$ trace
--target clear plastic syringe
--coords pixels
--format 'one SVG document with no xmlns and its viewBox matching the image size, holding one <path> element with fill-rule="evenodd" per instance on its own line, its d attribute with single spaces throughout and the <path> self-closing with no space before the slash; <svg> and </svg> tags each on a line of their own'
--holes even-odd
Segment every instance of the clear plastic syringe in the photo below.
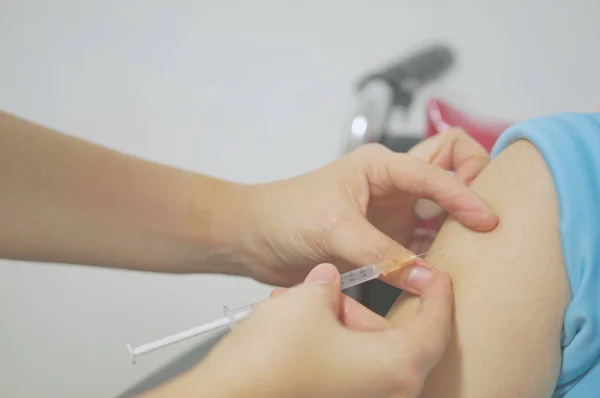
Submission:
<svg viewBox="0 0 600 398">
<path fill-rule="evenodd" d="M 352 271 L 347 272 L 341 275 L 341 286 L 342 290 L 346 289 L 351 287 L 377 278 L 381 275 L 386 275 L 414 263 L 416 259 L 434 251 L 441 249 L 441 247 L 419 254 L 413 255 L 400 260 L 395 260 L 391 259 L 367 265 Z"/>
<path fill-rule="evenodd" d="M 225 306 L 224 309 L 225 317 L 198 326 L 133 348 L 130 344 L 126 344 L 133 362 L 135 365 L 137 357 L 156 350 L 188 339 L 203 334 L 225 327 L 232 327 L 238 321 L 250 314 L 254 306 L 260 304 L 260 302 L 240 308 L 232 310 Z M 384 260 L 378 263 L 370 264 L 352 271 L 347 272 L 341 275 L 341 286 L 342 290 L 377 278 L 381 275 L 386 275 L 414 263 L 416 259 L 434 251 L 440 250 L 441 247 L 419 254 L 413 255 L 400 260 Z"/>
</svg>

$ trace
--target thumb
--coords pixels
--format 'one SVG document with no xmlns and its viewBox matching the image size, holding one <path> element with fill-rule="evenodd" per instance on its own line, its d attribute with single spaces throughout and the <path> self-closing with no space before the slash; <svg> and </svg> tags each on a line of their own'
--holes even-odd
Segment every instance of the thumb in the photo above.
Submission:
<svg viewBox="0 0 600 398">
<path fill-rule="evenodd" d="M 334 265 L 328 263 L 324 263 L 317 266 L 311 270 L 305 279 L 304 283 L 309 284 L 317 283 L 326 284 L 336 285 L 340 288 L 340 275 L 337 269 Z"/>
<path fill-rule="evenodd" d="M 358 267 L 370 264 L 402 259 L 412 256 L 412 252 L 379 230 L 360 214 L 349 219 L 348 228 L 342 228 L 333 238 L 331 252 L 351 264 Z M 412 266 L 406 267 L 381 278 L 387 283 L 415 294 L 419 294 L 435 277 L 436 271 L 423 260 L 419 260 Z"/>
<path fill-rule="evenodd" d="M 440 274 L 435 279 L 425 290 L 421 298 L 421 303 L 416 316 L 411 322 L 404 326 L 404 329 L 408 335 L 408 339 L 415 350 L 417 356 L 428 373 L 440 360 L 449 342 L 452 331 L 453 296 L 450 277 L 444 274 Z"/>
<path fill-rule="evenodd" d="M 301 287 L 311 288 L 316 285 L 318 285 L 320 293 L 314 294 L 310 293 L 310 297 L 315 300 L 315 304 L 320 306 L 326 303 L 329 303 L 331 309 L 333 309 L 336 315 L 339 315 L 341 306 L 341 280 L 339 272 L 334 265 L 327 263 L 318 265 L 310 271 Z"/>
</svg>

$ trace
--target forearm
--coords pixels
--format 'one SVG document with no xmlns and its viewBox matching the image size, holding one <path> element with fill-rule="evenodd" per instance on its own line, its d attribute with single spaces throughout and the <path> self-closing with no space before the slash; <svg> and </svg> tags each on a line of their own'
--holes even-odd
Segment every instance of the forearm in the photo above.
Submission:
<svg viewBox="0 0 600 398">
<path fill-rule="evenodd" d="M 238 202 L 245 187 L 132 157 L 25 121 L 0 111 L 0 253 L 0 257 L 36 261 L 82 264 L 173 272 L 204 271 L 234 272 L 228 254 L 235 247 L 234 230 L 242 230 L 247 217 L 242 214 L 243 206 Z"/>
</svg>

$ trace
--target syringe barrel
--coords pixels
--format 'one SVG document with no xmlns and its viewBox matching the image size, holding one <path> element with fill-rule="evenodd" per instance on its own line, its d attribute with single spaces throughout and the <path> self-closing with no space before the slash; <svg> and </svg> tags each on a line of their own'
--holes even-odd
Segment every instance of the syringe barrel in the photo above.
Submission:
<svg viewBox="0 0 600 398">
<path fill-rule="evenodd" d="M 380 275 L 381 271 L 379 266 L 376 264 L 369 264 L 371 265 L 364 266 L 355 270 L 347 272 L 341 275 L 341 286 L 342 290 L 365 282 L 376 278 Z"/>
</svg>

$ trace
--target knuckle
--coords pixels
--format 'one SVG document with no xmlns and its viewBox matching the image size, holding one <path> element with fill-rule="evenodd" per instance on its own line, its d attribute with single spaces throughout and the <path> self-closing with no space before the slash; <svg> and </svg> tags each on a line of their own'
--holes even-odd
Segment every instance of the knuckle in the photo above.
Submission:
<svg viewBox="0 0 600 398">
<path fill-rule="evenodd" d="M 465 130 L 460 127 L 450 127 L 450 128 L 444 131 L 444 134 L 448 136 L 457 137 L 466 137 L 470 138 L 470 137 L 465 131 Z"/>
<path fill-rule="evenodd" d="M 428 170 L 430 164 L 426 161 L 417 156 L 415 156 L 409 153 L 393 153 L 393 157 L 392 159 L 396 164 L 401 165 L 403 170 L 410 172 L 415 177 L 419 178 L 422 174 L 426 174 L 420 172 L 420 169 Z"/>
<path fill-rule="evenodd" d="M 368 246 L 376 259 L 381 260 L 389 257 L 393 250 L 395 245 L 393 241 L 390 239 L 377 238 L 372 242 L 368 243 Z"/>
<path fill-rule="evenodd" d="M 316 232 L 308 234 L 313 237 L 310 240 L 310 245 L 316 252 L 320 254 L 320 258 L 329 258 L 326 253 L 338 252 L 340 249 L 340 244 L 347 231 L 349 222 L 349 216 L 344 212 L 337 211 L 329 213 L 325 212 L 317 219 Z"/>
<path fill-rule="evenodd" d="M 414 173 L 414 184 L 421 190 L 426 194 L 430 194 L 434 185 L 436 181 L 434 177 L 435 171 L 430 168 L 428 164 L 424 164 L 419 167 L 421 169 L 418 173 Z"/>
<path fill-rule="evenodd" d="M 347 217 L 340 213 L 326 213 L 321 216 L 318 222 L 319 224 L 319 228 L 326 234 L 325 236 L 342 230 L 347 223 Z"/>
<path fill-rule="evenodd" d="M 379 143 L 368 143 L 361 146 L 355 150 L 355 153 L 359 155 L 364 158 L 372 158 L 381 156 L 390 152 L 388 148 L 383 145 Z"/>
<path fill-rule="evenodd" d="M 368 143 L 364 145 L 363 144 L 363 149 L 370 152 L 371 153 L 376 153 L 389 152 L 389 149 L 382 144 L 381 143 L 371 142 L 373 143 Z"/>
<path fill-rule="evenodd" d="M 404 162 L 409 161 L 412 159 L 417 159 L 411 155 L 407 153 L 394 153 L 393 155 L 398 159 L 396 160 L 402 161 Z"/>
<path fill-rule="evenodd" d="M 434 196 L 442 197 L 454 195 L 456 187 L 455 179 L 444 171 L 444 170 L 435 166 L 430 166 L 416 177 L 417 182 L 421 186 L 424 193 L 429 196 Z"/>
<path fill-rule="evenodd" d="M 484 156 L 488 154 L 488 153 L 478 141 L 471 135 L 461 128 L 457 127 L 453 127 L 448 130 L 444 133 L 445 137 L 450 141 L 455 143 L 455 145 L 461 145 L 470 147 L 472 150 L 476 150 Z"/>
</svg>

